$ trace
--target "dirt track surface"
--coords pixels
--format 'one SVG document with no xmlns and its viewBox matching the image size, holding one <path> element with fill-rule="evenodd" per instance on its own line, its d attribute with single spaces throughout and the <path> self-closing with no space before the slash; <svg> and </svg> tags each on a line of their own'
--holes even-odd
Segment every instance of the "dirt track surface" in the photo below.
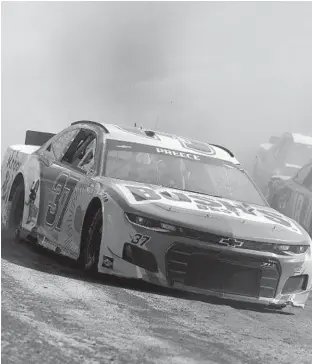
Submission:
<svg viewBox="0 0 312 364">
<path fill-rule="evenodd" d="M 207 363 L 233 364 L 240 363 L 256 364 L 265 363 L 312 363 L 312 296 L 307 304 L 305 310 L 291 309 L 281 312 L 267 311 L 255 306 L 242 306 L 229 301 L 210 299 L 195 295 L 191 296 L 157 288 L 146 284 L 102 276 L 91 279 L 80 273 L 70 261 L 43 251 L 38 251 L 26 243 L 19 243 L 10 238 L 7 233 L 2 231 L 2 363 L 24 363 L 81 363 L 174 363 L 178 364 Z"/>
</svg>

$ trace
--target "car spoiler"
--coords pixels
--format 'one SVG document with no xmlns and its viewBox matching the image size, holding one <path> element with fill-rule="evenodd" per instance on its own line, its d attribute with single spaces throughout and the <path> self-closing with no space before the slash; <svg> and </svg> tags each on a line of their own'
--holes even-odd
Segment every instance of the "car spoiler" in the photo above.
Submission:
<svg viewBox="0 0 312 364">
<path fill-rule="evenodd" d="M 41 132 L 39 131 L 27 130 L 26 133 L 25 141 L 25 145 L 28 145 L 41 146 L 45 143 L 55 135 L 54 133 Z"/>
</svg>

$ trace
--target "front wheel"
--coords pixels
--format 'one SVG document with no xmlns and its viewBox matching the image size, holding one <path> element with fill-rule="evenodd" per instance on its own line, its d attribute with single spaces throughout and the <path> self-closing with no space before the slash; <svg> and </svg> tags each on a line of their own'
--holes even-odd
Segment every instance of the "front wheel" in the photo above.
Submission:
<svg viewBox="0 0 312 364">
<path fill-rule="evenodd" d="M 99 258 L 99 254 L 102 235 L 103 222 L 102 213 L 101 209 L 98 209 L 93 216 L 90 225 L 86 227 L 87 230 L 83 234 L 82 249 L 80 259 L 80 266 L 85 270 L 93 273 L 97 272 Z"/>
</svg>

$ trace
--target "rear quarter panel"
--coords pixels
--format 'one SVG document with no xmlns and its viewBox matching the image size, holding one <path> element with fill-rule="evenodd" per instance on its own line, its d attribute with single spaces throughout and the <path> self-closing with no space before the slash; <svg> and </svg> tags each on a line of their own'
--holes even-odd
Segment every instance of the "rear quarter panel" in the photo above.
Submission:
<svg viewBox="0 0 312 364">
<path fill-rule="evenodd" d="M 21 174 L 24 180 L 25 188 L 24 214 L 23 219 L 23 227 L 29 230 L 36 225 L 36 221 L 38 213 L 39 202 L 40 196 L 39 192 L 40 176 L 40 164 L 37 156 L 33 154 L 38 148 L 37 146 L 21 145 L 13 145 L 8 148 L 5 154 L 2 162 L 1 171 L 2 184 L 1 189 L 1 204 L 2 222 L 6 227 L 8 224 L 8 220 L 10 209 L 10 202 L 9 198 L 13 183 L 18 174 Z M 33 203 L 29 203 L 30 189 L 35 186 L 36 182 L 38 190 L 36 197 Z"/>
</svg>

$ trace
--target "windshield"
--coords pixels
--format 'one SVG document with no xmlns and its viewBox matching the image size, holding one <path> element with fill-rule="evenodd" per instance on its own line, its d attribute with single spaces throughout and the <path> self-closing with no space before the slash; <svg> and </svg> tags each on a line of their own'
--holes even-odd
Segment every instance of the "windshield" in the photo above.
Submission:
<svg viewBox="0 0 312 364">
<path fill-rule="evenodd" d="M 105 176 L 118 179 L 168 187 L 230 199 L 266 206 L 261 196 L 246 173 L 240 168 L 231 163 L 214 158 L 185 152 L 168 150 L 163 149 L 141 144 L 110 141 L 107 154 L 105 170 Z"/>
<path fill-rule="evenodd" d="M 310 162 L 312 158 L 312 147 L 311 145 L 295 143 L 289 148 L 289 150 L 286 157 L 286 163 L 298 166 L 302 166 Z"/>
</svg>

